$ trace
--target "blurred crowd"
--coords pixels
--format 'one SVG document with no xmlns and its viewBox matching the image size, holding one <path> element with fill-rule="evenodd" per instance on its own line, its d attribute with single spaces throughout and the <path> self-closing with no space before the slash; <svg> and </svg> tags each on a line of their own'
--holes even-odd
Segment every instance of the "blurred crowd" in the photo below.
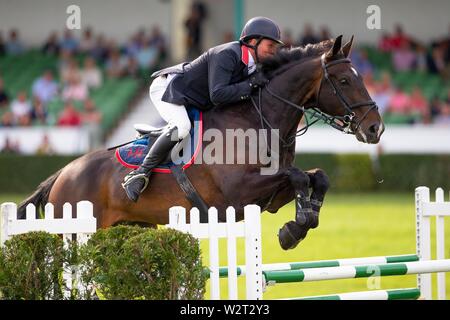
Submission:
<svg viewBox="0 0 450 320">
<path fill-rule="evenodd" d="M 92 126 L 99 125 L 102 120 L 102 114 L 98 109 L 90 95 L 92 91 L 101 87 L 105 79 L 133 78 L 140 79 L 143 71 L 151 70 L 167 57 L 166 39 L 157 25 L 149 30 L 140 29 L 130 37 L 125 43 L 119 44 L 113 39 L 109 39 L 101 34 L 95 34 L 91 28 L 85 28 L 80 38 L 75 37 L 71 30 L 64 30 L 61 36 L 56 32 L 51 33 L 39 49 L 42 55 L 54 57 L 56 62 L 54 66 L 45 71 L 33 81 L 31 88 L 23 88 L 15 96 L 11 96 L 7 89 L 9 84 L 4 81 L 0 68 L 0 127 L 26 126 L 37 125 L 80 126 L 85 125 Z M 3 34 L 0 30 L 0 59 L 5 56 L 19 56 L 31 49 L 22 41 L 18 30 L 10 30 L 7 39 L 3 38 Z M 48 110 L 49 105 L 56 100 L 64 101 L 64 106 L 55 119 L 51 119 Z M 15 151 L 14 144 L 9 141 L 5 145 L 7 150 Z"/>
</svg>

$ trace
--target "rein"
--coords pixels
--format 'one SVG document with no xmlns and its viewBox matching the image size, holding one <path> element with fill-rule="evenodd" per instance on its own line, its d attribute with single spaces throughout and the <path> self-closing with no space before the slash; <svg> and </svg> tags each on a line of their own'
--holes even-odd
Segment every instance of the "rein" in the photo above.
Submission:
<svg viewBox="0 0 450 320">
<path fill-rule="evenodd" d="M 295 142 L 295 138 L 304 134 L 305 134 L 309 127 L 321 120 L 325 123 L 338 130 L 348 134 L 355 134 L 358 130 L 362 122 L 373 109 L 377 109 L 378 107 L 374 101 L 370 100 L 363 102 L 353 104 L 349 104 L 342 92 L 329 77 L 328 68 L 338 64 L 347 63 L 351 63 L 351 60 L 347 58 L 341 59 L 327 63 L 325 63 L 325 53 L 321 57 L 321 66 L 323 71 L 323 75 L 317 95 L 316 101 L 318 106 L 320 98 L 320 93 L 322 88 L 323 78 L 330 84 L 333 89 L 333 93 L 337 96 L 347 113 L 342 116 L 332 116 L 321 111 L 317 106 L 310 109 L 305 109 L 305 107 L 294 103 L 273 92 L 267 84 L 265 88 L 270 95 L 291 107 L 301 111 L 305 117 L 306 125 L 295 133 L 295 134 L 289 137 L 287 141 L 280 137 L 279 138 L 282 142 L 284 147 L 289 147 Z M 252 96 L 251 101 L 256 110 L 259 113 L 262 129 L 265 123 L 270 129 L 274 129 L 267 120 L 262 113 L 262 105 L 261 100 L 262 88 L 259 88 L 258 95 L 258 102 L 257 104 Z M 359 121 L 356 122 L 356 116 L 353 110 L 365 106 L 371 106 L 364 114 Z M 311 123 L 308 118 L 307 112 L 311 113 L 310 116 L 315 119 Z M 355 130 L 352 129 L 352 123 L 356 126 Z"/>
</svg>

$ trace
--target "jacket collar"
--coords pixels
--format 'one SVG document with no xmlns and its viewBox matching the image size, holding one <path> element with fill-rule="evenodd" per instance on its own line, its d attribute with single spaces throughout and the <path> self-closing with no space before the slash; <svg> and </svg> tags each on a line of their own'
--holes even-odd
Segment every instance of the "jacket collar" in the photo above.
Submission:
<svg viewBox="0 0 450 320">
<path fill-rule="evenodd" d="M 249 57 L 250 53 L 249 52 L 249 48 L 244 45 L 241 45 L 241 60 L 247 67 L 249 62 Z"/>
</svg>

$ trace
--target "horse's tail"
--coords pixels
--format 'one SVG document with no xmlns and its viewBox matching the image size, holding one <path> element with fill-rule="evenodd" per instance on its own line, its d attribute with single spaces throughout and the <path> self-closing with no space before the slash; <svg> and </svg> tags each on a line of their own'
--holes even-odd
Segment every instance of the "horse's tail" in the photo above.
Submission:
<svg viewBox="0 0 450 320">
<path fill-rule="evenodd" d="M 43 211 L 45 210 L 45 205 L 47 204 L 50 192 L 56 180 L 59 176 L 62 170 L 61 169 L 48 178 L 38 186 L 37 190 L 20 204 L 18 210 L 18 218 L 23 220 L 26 216 L 26 206 L 30 203 L 34 204 L 38 213 L 39 209 Z"/>
</svg>

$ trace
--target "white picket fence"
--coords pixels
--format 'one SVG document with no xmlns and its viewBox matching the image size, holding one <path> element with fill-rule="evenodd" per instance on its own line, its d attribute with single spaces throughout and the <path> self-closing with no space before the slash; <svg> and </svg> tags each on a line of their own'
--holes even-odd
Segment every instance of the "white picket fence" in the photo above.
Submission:
<svg viewBox="0 0 450 320">
<path fill-rule="evenodd" d="M 45 207 L 45 211 L 44 218 L 40 219 L 36 218 L 36 207 L 32 204 L 28 204 L 26 208 L 26 219 L 17 219 L 17 205 L 11 202 L 3 203 L 0 208 L 0 246 L 4 245 L 5 241 L 9 240 L 12 236 L 34 231 L 42 231 L 63 236 L 64 245 L 67 246 L 69 240 L 71 242 L 74 234 L 76 237 L 76 241 L 81 244 L 86 243 L 88 239 L 96 230 L 96 219 L 93 214 L 93 204 L 88 201 L 79 201 L 76 206 L 76 219 L 72 215 L 72 205 L 68 203 L 63 205 L 63 218 L 54 218 L 54 206 L 49 202 Z M 70 290 L 76 286 L 80 290 L 84 289 L 77 283 L 78 275 L 78 271 L 77 266 L 66 266 L 65 264 L 64 269 L 63 277 L 68 288 L 64 293 L 66 297 L 70 297 Z"/>
<path fill-rule="evenodd" d="M 190 210 L 190 220 L 187 224 L 186 215 L 186 209 L 180 206 L 172 207 L 169 211 L 169 223 L 167 227 L 188 233 L 199 239 L 209 239 L 209 263 L 211 287 L 211 299 L 216 300 L 220 299 L 219 262 L 219 239 L 227 238 L 228 290 L 228 298 L 233 300 L 238 299 L 237 260 L 237 255 L 236 238 L 245 238 L 246 287 L 246 299 L 251 300 L 258 300 L 262 299 L 263 288 L 262 265 L 261 230 L 260 209 L 258 205 L 247 205 L 244 209 L 244 221 L 236 222 L 235 215 L 235 208 L 229 207 L 226 211 L 226 222 L 218 222 L 218 213 L 216 208 L 211 207 L 208 212 L 208 223 L 200 223 L 199 211 L 196 207 Z"/>
<path fill-rule="evenodd" d="M 186 223 L 186 210 L 182 207 L 174 207 L 170 209 L 170 222 L 167 226 L 181 231 L 190 233 L 200 239 L 209 239 L 211 292 L 211 299 L 220 299 L 219 269 L 228 269 L 228 283 L 229 299 L 237 299 L 237 271 L 238 267 L 241 275 L 246 275 L 246 299 L 262 299 L 263 291 L 266 286 L 263 271 L 270 270 L 282 269 L 296 262 L 267 265 L 262 265 L 260 208 L 255 205 L 250 205 L 245 208 L 245 222 L 235 222 L 235 211 L 231 206 L 227 210 L 227 222 L 217 222 L 217 209 L 211 208 L 208 213 L 209 223 L 199 223 L 199 211 L 194 207 L 190 213 L 191 217 L 190 223 Z M 446 263 L 445 271 L 448 269 L 447 264 L 449 260 L 445 260 L 444 216 L 450 216 L 450 201 L 445 202 L 443 190 L 439 187 L 436 191 L 436 202 L 430 202 L 430 190 L 426 187 L 419 187 L 415 189 L 416 203 L 416 243 L 419 260 L 416 264 L 426 265 L 430 259 L 430 263 Z M 422 299 L 432 300 L 432 284 L 431 273 L 434 269 L 426 267 L 421 269 L 417 277 L 417 286 Z M 334 268 L 325 268 L 307 269 L 309 272 L 316 271 L 321 274 L 330 269 L 334 272 L 341 272 L 345 264 L 358 265 L 362 263 L 373 263 L 372 259 L 385 257 L 351 258 L 352 263 L 342 260 L 338 261 L 345 262 L 343 266 Z M 245 237 L 245 265 L 236 266 L 236 237 Z M 436 217 L 436 245 L 437 251 L 436 260 L 431 260 L 431 242 L 430 219 L 431 215 Z M 227 238 L 227 266 L 219 268 L 219 250 L 218 241 L 222 238 Z M 437 272 L 437 298 L 441 300 L 446 298 L 445 277 L 444 272 Z M 375 295 L 371 292 L 351 293 L 351 299 L 364 299 L 369 296 L 375 299 L 386 298 L 387 294 L 384 290 L 382 295 Z M 317 280 L 325 280 L 319 276 Z M 246 236 L 250 234 L 250 239 Z"/>
</svg>

